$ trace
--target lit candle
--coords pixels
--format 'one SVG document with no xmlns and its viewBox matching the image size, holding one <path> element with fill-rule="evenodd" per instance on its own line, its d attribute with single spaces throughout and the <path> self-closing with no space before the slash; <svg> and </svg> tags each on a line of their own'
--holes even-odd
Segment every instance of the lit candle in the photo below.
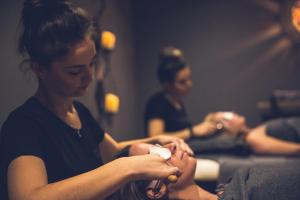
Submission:
<svg viewBox="0 0 300 200">
<path fill-rule="evenodd" d="M 103 49 L 108 50 L 113 50 L 115 46 L 116 41 L 116 37 L 115 34 L 109 31 L 103 31 L 101 37 L 101 45 Z"/>
<path fill-rule="evenodd" d="M 113 113 L 111 114 L 117 113 L 119 109 L 119 105 L 120 101 L 118 96 L 114 94 L 110 93 L 107 93 L 105 96 L 105 111 L 108 113 Z"/>
</svg>

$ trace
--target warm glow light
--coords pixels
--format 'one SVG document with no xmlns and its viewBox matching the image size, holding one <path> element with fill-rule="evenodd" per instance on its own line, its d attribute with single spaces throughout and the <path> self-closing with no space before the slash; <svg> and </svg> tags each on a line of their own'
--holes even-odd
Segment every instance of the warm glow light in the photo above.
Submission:
<svg viewBox="0 0 300 200">
<path fill-rule="evenodd" d="M 118 96 L 112 93 L 107 93 L 105 96 L 105 110 L 107 113 L 111 113 L 113 114 L 118 112 L 119 108 L 120 100 Z"/>
<path fill-rule="evenodd" d="M 298 1 L 296 2 L 295 2 L 291 9 L 291 20 L 294 27 L 299 33 L 300 31 L 300 2 Z"/>
<path fill-rule="evenodd" d="M 102 32 L 101 41 L 101 45 L 103 49 L 108 50 L 113 50 L 115 48 L 116 38 L 115 34 L 109 31 L 104 31 Z"/>
<path fill-rule="evenodd" d="M 273 1 L 259 0 L 255 0 L 254 2 L 261 7 L 268 11 L 272 13 L 277 14 L 280 12 L 280 4 L 279 6 L 278 2 Z"/>
<path fill-rule="evenodd" d="M 249 49 L 261 44 L 274 38 L 275 37 L 279 36 L 283 31 L 281 24 L 277 23 L 273 23 L 272 25 L 252 36 L 248 38 L 245 38 L 243 41 L 233 45 L 231 48 L 231 51 L 225 52 L 223 54 L 224 58 L 226 58 L 236 56 L 241 52 Z"/>
</svg>

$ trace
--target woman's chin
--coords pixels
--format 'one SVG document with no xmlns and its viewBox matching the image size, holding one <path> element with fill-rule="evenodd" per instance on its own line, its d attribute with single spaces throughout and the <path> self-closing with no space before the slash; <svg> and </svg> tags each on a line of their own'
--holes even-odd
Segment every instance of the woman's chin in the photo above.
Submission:
<svg viewBox="0 0 300 200">
<path fill-rule="evenodd" d="M 177 182 L 173 184 L 170 184 L 170 189 L 176 190 L 177 189 L 181 189 L 189 185 L 194 183 L 194 176 L 196 167 L 196 163 L 197 163 L 195 158 L 188 156 L 186 161 L 185 159 L 186 166 L 180 170 L 182 170 L 182 173 L 180 177 L 179 177 Z"/>
<path fill-rule="evenodd" d="M 74 93 L 73 97 L 82 97 L 87 94 L 87 89 L 81 89 L 83 90 L 79 90 Z"/>
</svg>

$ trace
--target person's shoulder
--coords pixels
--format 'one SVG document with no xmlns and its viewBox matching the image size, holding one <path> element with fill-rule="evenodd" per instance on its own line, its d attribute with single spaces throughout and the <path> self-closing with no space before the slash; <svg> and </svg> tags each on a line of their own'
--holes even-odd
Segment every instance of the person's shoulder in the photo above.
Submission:
<svg viewBox="0 0 300 200">
<path fill-rule="evenodd" d="M 165 93 L 163 92 L 158 92 L 156 93 L 150 97 L 149 101 L 146 104 L 145 110 L 145 114 L 146 116 L 151 115 L 155 113 L 156 116 L 159 112 L 161 116 L 164 112 L 165 114 L 165 109 L 167 109 L 169 107 L 168 102 L 165 96 Z"/>
<path fill-rule="evenodd" d="M 24 131 L 27 131 L 27 129 L 32 129 L 34 128 L 34 124 L 36 124 L 36 121 L 40 120 L 44 120 L 41 118 L 40 111 L 41 113 L 37 100 L 32 97 L 31 97 L 18 107 L 10 113 L 2 125 L 1 130 L 1 136 L 3 136 L 5 132 L 20 134 Z"/>
<path fill-rule="evenodd" d="M 30 97 L 30 98 L 26 100 L 23 104 L 14 109 L 8 116 L 4 123 L 9 123 L 7 122 L 13 121 L 16 119 L 31 117 L 32 116 L 39 113 L 39 106 L 37 101 L 34 97 Z"/>
</svg>

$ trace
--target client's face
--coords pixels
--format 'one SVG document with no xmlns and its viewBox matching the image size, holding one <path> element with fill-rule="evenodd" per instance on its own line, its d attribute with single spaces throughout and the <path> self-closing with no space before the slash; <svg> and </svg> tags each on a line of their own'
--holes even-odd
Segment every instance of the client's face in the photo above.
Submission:
<svg viewBox="0 0 300 200">
<path fill-rule="evenodd" d="M 196 165 L 196 160 L 195 158 L 188 155 L 187 153 L 180 150 L 175 150 L 171 157 L 168 161 L 171 165 L 178 167 L 181 173 L 181 176 L 179 177 L 177 182 L 171 185 L 169 185 L 173 188 L 180 188 L 184 187 L 188 184 L 192 182 L 194 177 Z"/>
<path fill-rule="evenodd" d="M 222 122 L 225 126 L 226 128 L 230 130 L 237 131 L 244 127 L 246 124 L 245 116 L 244 118 L 243 116 L 236 114 L 238 113 L 230 112 L 218 112 L 214 114 L 213 120 L 215 121 Z"/>
<path fill-rule="evenodd" d="M 195 173 L 196 164 L 196 160 L 195 158 L 188 155 L 187 153 L 180 150 L 176 150 L 174 147 L 174 144 L 168 144 L 164 146 L 164 147 L 170 150 L 172 154 L 171 153 L 171 158 L 166 161 L 171 165 L 178 167 L 181 173 L 181 174 L 176 183 L 170 185 L 171 187 L 180 188 L 186 186 L 188 183 L 193 182 L 194 173 Z M 147 154 L 149 153 L 149 149 L 155 145 L 147 144 L 143 144 L 145 143 L 141 144 L 136 144 L 131 146 L 130 153 L 132 155 L 136 155 Z"/>
</svg>

